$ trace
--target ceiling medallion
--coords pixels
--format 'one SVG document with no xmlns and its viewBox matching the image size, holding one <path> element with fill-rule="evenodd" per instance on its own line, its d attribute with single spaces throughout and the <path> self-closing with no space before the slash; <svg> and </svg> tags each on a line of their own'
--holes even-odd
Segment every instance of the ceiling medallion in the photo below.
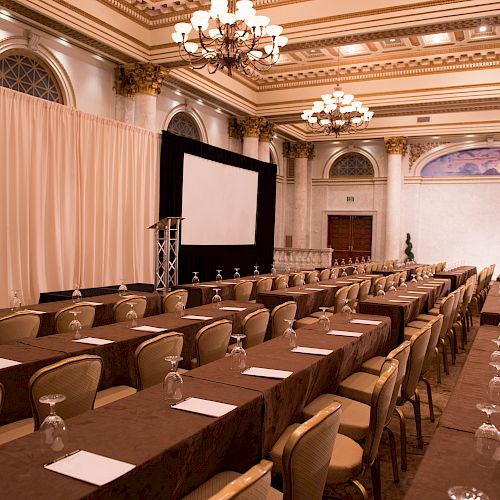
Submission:
<svg viewBox="0 0 500 500">
<path fill-rule="evenodd" d="M 320 101 L 314 101 L 312 108 L 304 111 L 301 116 L 309 129 L 315 132 L 325 133 L 329 135 L 334 133 L 336 137 L 343 133 L 354 133 L 367 127 L 373 116 L 373 111 L 369 111 L 368 107 L 362 105 L 362 102 L 354 100 L 354 95 L 344 93 L 339 83 L 339 64 L 340 52 L 337 48 L 338 61 L 337 72 L 336 76 L 337 80 L 334 90 L 331 94 L 323 94 Z"/>
<path fill-rule="evenodd" d="M 270 25 L 270 19 L 265 16 L 257 16 L 251 0 L 212 0 L 210 11 L 201 10 L 194 12 L 189 23 L 177 23 L 172 38 L 178 45 L 181 58 L 189 63 L 195 69 L 201 69 L 207 66 L 210 74 L 226 69 L 229 77 L 235 69 L 249 76 L 257 72 L 264 71 L 268 69 L 278 61 L 281 47 L 285 46 L 289 39 L 281 35 L 283 28 L 277 25 Z M 197 37 L 196 41 L 188 41 L 188 36 L 193 29 Z"/>
</svg>

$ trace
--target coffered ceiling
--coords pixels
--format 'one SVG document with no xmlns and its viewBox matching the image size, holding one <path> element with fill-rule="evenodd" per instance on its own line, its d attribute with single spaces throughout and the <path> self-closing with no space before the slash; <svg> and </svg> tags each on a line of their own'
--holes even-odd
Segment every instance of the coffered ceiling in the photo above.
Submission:
<svg viewBox="0 0 500 500">
<path fill-rule="evenodd" d="M 331 140 L 309 132 L 299 115 L 324 93 L 330 91 L 337 80 L 345 90 L 353 93 L 376 113 L 372 122 L 362 134 L 368 137 L 381 137 L 390 133 L 404 133 L 410 135 L 452 134 L 476 131 L 490 133 L 499 132 L 500 88 L 500 2 L 485 0 L 449 1 L 360 0 L 356 2 L 325 0 L 256 0 L 254 4 L 261 14 L 268 15 L 274 23 L 283 25 L 289 42 L 281 54 L 279 63 L 267 72 L 249 78 L 238 74 L 231 78 L 223 74 L 209 75 L 206 70 L 192 70 L 181 61 L 176 45 L 170 41 L 174 23 L 187 20 L 193 11 L 209 8 L 210 0 L 30 0 L 0 0 L 0 5 L 13 16 L 37 28 L 68 40 L 118 63 L 147 60 L 169 68 L 168 84 L 179 91 L 198 96 L 232 113 L 263 115 L 275 121 L 283 134 L 303 139 Z"/>
</svg>

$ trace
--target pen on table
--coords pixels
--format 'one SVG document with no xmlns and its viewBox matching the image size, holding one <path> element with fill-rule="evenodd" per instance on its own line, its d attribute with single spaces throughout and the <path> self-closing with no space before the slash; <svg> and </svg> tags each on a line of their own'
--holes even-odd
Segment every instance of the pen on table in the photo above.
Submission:
<svg viewBox="0 0 500 500">
<path fill-rule="evenodd" d="M 188 400 L 192 399 L 192 397 L 187 397 L 183 399 L 182 399 L 179 401 L 170 405 L 171 408 L 175 408 L 175 406 L 184 402 Z"/>
<path fill-rule="evenodd" d="M 77 449 L 53 460 L 46 463 L 46 464 L 43 465 L 46 466 L 56 463 L 61 460 L 65 459 L 81 451 L 82 450 Z"/>
</svg>

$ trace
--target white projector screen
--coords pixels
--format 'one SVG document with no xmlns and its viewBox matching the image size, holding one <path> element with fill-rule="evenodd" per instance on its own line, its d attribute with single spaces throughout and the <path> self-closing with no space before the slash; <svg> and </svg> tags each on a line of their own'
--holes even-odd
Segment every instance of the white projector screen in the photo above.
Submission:
<svg viewBox="0 0 500 500">
<path fill-rule="evenodd" d="M 257 207 L 258 173 L 253 171 L 216 162 L 188 154 L 184 154 L 182 200 L 182 232 L 181 245 L 255 245 L 255 238 Z"/>
</svg>

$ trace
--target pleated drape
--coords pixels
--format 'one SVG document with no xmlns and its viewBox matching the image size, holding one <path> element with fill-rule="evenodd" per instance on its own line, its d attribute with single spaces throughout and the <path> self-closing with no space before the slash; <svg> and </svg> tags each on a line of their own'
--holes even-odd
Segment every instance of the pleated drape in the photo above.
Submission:
<svg viewBox="0 0 500 500">
<path fill-rule="evenodd" d="M 0 307 L 7 307 L 10 289 L 23 289 L 25 303 L 38 302 L 39 291 L 51 291 L 72 288 L 76 282 L 82 287 L 99 286 L 116 283 L 121 277 L 128 281 L 153 282 L 153 233 L 145 228 L 156 220 L 158 212 L 158 180 L 160 136 L 149 131 L 85 113 L 0 87 Z"/>
</svg>

